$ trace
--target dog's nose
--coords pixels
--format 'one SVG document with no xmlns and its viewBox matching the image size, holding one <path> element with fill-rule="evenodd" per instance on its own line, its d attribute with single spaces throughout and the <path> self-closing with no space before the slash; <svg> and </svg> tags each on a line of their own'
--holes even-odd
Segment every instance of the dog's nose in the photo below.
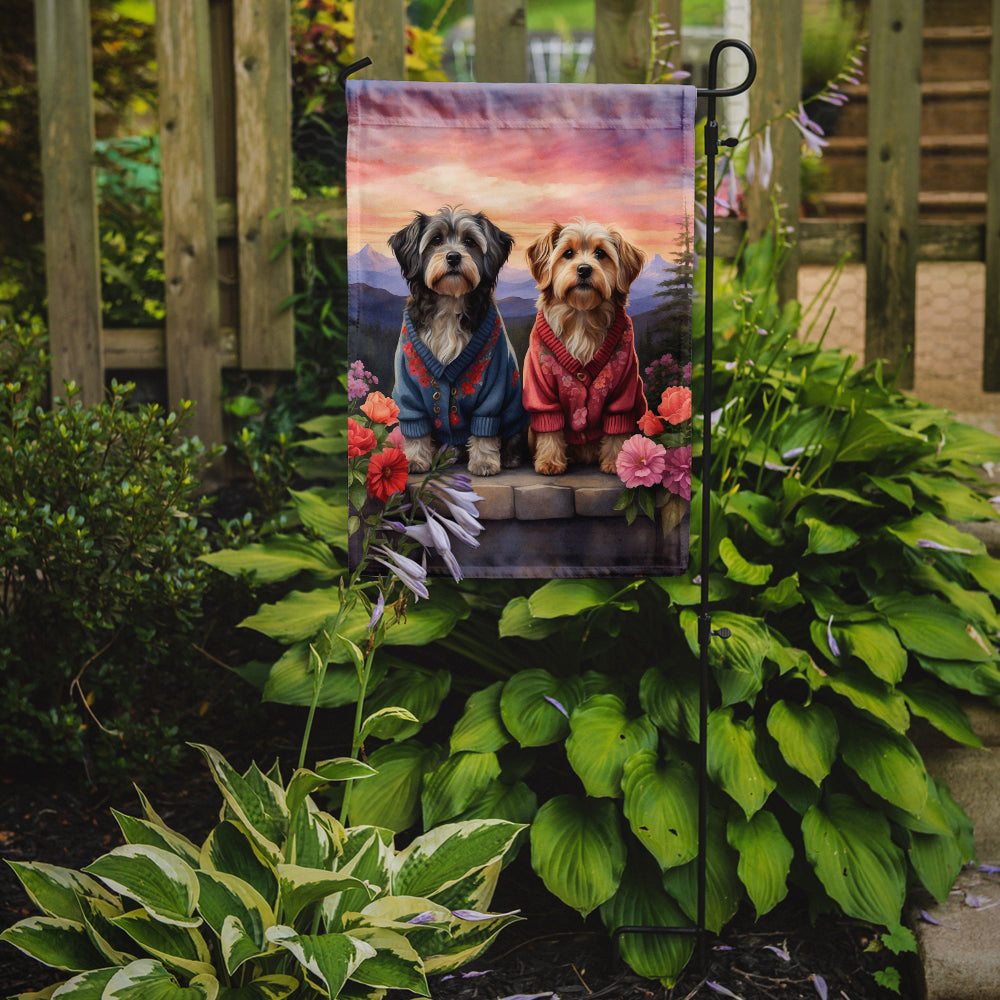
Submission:
<svg viewBox="0 0 1000 1000">
<path fill-rule="evenodd" d="M 461 254 L 456 251 L 451 251 L 446 254 L 446 261 L 449 266 L 457 266 L 461 261 Z"/>
<path fill-rule="evenodd" d="M 577 266 L 577 274 L 580 279 L 588 279 L 592 274 L 593 269 L 591 265 L 584 263 Z"/>
</svg>

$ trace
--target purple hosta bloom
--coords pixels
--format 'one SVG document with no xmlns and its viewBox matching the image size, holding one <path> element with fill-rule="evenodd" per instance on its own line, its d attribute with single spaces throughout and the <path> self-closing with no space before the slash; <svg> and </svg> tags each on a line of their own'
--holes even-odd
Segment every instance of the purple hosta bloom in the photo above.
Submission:
<svg viewBox="0 0 1000 1000">
<path fill-rule="evenodd" d="M 419 925 L 427 923 L 435 922 L 437 918 L 435 913 L 432 911 L 425 911 L 409 919 L 406 923 L 413 925 Z"/>
<path fill-rule="evenodd" d="M 427 488 L 433 497 L 445 505 L 455 523 L 471 535 L 478 535 L 482 530 L 482 526 L 478 519 L 478 512 L 475 503 L 483 499 L 470 488 L 465 477 L 454 476 L 450 485 L 443 480 L 435 480 L 428 483 Z"/>
<path fill-rule="evenodd" d="M 962 554 L 972 555 L 972 551 L 968 549 L 953 547 L 928 539 L 921 538 L 916 541 L 918 547 Z"/>
<path fill-rule="evenodd" d="M 838 644 L 835 639 L 832 630 L 833 617 L 832 613 L 828 621 L 827 636 L 829 648 L 833 656 L 839 658 L 841 655 L 841 651 Z"/>
<path fill-rule="evenodd" d="M 711 990 L 724 996 L 735 998 L 735 1000 L 742 1000 L 742 998 L 724 986 L 714 981 L 708 981 L 704 984 Z"/>
<path fill-rule="evenodd" d="M 347 383 L 348 389 L 348 400 L 364 399 L 378 382 L 378 377 L 365 369 L 362 361 L 356 360 L 349 366 Z"/>
<path fill-rule="evenodd" d="M 822 128 L 809 118 L 801 102 L 798 107 L 798 113 L 791 116 L 791 120 L 800 132 L 808 151 L 818 156 L 822 156 L 822 149 L 829 143 L 822 137 L 824 134 Z"/>
<path fill-rule="evenodd" d="M 462 920 L 473 922 L 487 921 L 500 917 L 516 916 L 520 913 L 520 909 L 503 913 L 488 913 L 465 909 L 451 910 L 452 915 Z"/>
<path fill-rule="evenodd" d="M 384 612 L 385 603 L 383 594 L 380 589 L 378 593 L 378 598 L 369 621 L 367 628 L 369 632 L 373 631 L 376 627 L 381 619 Z"/>
<path fill-rule="evenodd" d="M 374 546 L 371 551 L 375 553 L 374 560 L 387 568 L 410 590 L 418 597 L 428 598 L 429 594 L 426 585 L 426 569 L 419 563 L 410 558 L 383 546 Z"/>
<path fill-rule="evenodd" d="M 552 705 L 563 715 L 568 718 L 569 714 L 566 709 L 558 700 L 551 696 L 545 695 L 543 699 Z"/>
<path fill-rule="evenodd" d="M 486 970 L 482 971 L 470 971 L 453 974 L 443 975 L 440 980 L 442 982 L 458 978 L 465 979 L 477 978 L 491 974 L 493 970 Z"/>
<path fill-rule="evenodd" d="M 771 141 L 771 126 L 767 125 L 764 130 L 763 136 L 758 138 L 758 142 L 752 145 L 747 167 L 747 180 L 751 185 L 756 181 L 763 190 L 769 188 L 774 165 L 774 156 Z"/>
<path fill-rule="evenodd" d="M 986 864 L 978 866 L 977 870 L 983 873 L 990 874 L 1000 874 L 1000 866 Z"/>
<path fill-rule="evenodd" d="M 811 977 L 815 989 L 821 1000 L 827 1000 L 828 994 L 828 989 L 825 980 L 819 974 L 813 974 Z"/>
<path fill-rule="evenodd" d="M 768 950 L 772 952 L 785 962 L 790 962 L 790 954 L 785 948 L 772 945 L 765 945 L 763 950 Z"/>
<path fill-rule="evenodd" d="M 740 196 L 739 183 L 734 164 L 731 157 L 727 157 L 727 165 L 723 185 L 717 192 L 715 198 L 716 210 L 725 214 L 738 214 Z"/>
</svg>

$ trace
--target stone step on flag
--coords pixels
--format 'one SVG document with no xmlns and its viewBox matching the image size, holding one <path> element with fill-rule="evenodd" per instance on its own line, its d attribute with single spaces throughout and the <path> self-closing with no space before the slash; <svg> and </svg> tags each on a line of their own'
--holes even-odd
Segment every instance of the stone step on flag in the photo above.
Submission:
<svg viewBox="0 0 1000 1000">
<path fill-rule="evenodd" d="M 695 88 L 673 85 L 419 83 L 348 80 L 348 203 L 349 354 L 397 404 L 412 483 L 443 447 L 453 449 L 479 496 L 484 527 L 478 548 L 460 555 L 464 574 L 473 577 L 564 577 L 678 575 L 687 569 L 691 454 L 691 330 L 694 258 Z"/>
</svg>

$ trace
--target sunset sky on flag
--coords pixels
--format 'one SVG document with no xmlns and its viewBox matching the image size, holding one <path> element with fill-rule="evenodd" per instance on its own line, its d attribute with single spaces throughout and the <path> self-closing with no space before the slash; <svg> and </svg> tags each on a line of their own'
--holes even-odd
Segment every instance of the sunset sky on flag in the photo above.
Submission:
<svg viewBox="0 0 1000 1000">
<path fill-rule="evenodd" d="M 693 101 L 681 97 L 682 87 L 597 87 L 593 85 L 506 85 L 500 95 L 479 85 L 377 84 L 355 92 L 348 174 L 348 198 L 353 207 L 347 252 L 354 254 L 367 244 L 385 255 L 389 236 L 406 225 L 418 210 L 429 214 L 446 204 L 483 212 L 516 239 L 511 264 L 524 267 L 523 250 L 554 221 L 567 222 L 575 216 L 616 226 L 651 258 L 658 253 L 668 260 L 676 253 L 679 229 L 693 212 Z"/>
</svg>

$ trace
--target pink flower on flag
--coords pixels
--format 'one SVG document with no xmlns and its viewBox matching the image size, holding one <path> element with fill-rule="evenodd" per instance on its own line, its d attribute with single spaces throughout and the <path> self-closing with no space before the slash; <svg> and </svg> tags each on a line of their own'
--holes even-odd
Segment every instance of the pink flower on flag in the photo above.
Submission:
<svg viewBox="0 0 1000 1000">
<path fill-rule="evenodd" d="M 686 500 L 690 501 L 691 473 L 691 446 L 685 446 L 671 449 L 665 451 L 661 484 L 672 493 L 676 494 Z"/>
<path fill-rule="evenodd" d="M 663 446 L 641 435 L 634 435 L 625 442 L 616 461 L 616 470 L 625 487 L 632 488 L 642 486 L 655 486 L 659 484 L 664 473 L 666 450 Z"/>
</svg>

